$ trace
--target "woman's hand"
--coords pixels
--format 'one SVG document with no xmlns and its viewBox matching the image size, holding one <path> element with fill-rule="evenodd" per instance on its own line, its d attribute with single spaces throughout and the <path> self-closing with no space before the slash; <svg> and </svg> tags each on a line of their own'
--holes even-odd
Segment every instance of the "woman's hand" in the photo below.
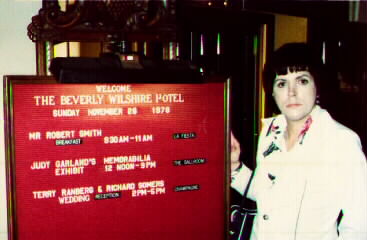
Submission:
<svg viewBox="0 0 367 240">
<path fill-rule="evenodd" d="M 241 164 L 239 158 L 240 158 L 241 148 L 240 150 L 240 145 L 238 141 L 233 134 L 231 130 L 231 171 L 233 171 L 237 169 L 240 165 Z"/>
</svg>

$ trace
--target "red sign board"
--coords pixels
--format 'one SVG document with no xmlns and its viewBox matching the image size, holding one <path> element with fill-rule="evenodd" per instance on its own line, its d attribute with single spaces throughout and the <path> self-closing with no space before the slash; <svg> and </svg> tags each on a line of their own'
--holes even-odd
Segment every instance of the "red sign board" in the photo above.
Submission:
<svg viewBox="0 0 367 240">
<path fill-rule="evenodd" d="M 99 84 L 61 84 L 13 76 L 6 78 L 7 110 L 8 184 L 10 219 L 10 238 L 22 240 L 98 240 L 102 239 L 115 240 L 119 239 L 138 240 L 168 240 L 201 239 L 221 240 L 226 238 L 227 203 L 226 162 L 226 82 L 189 84 L 137 83 Z"/>
</svg>

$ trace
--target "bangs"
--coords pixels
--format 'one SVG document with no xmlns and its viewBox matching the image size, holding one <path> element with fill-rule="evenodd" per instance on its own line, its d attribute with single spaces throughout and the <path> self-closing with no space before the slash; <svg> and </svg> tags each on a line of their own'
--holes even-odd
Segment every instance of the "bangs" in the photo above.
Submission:
<svg viewBox="0 0 367 240">
<path fill-rule="evenodd" d="M 310 71 L 310 67 L 304 64 L 300 64 L 302 65 L 290 65 L 274 66 L 273 73 L 274 71 L 275 75 L 285 75 L 289 72 L 291 73 L 303 71 Z"/>
</svg>

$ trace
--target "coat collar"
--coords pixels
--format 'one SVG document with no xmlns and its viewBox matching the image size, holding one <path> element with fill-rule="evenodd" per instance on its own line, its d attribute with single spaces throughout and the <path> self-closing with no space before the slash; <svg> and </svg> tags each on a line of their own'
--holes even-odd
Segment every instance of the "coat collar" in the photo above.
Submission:
<svg viewBox="0 0 367 240">
<path fill-rule="evenodd" d="M 275 117 L 264 119 L 263 123 L 266 130 L 265 135 L 265 142 L 266 140 L 265 149 L 261 151 L 263 151 L 263 156 L 266 157 L 275 151 L 285 151 L 284 146 L 284 134 L 286 130 L 287 124 L 285 116 L 281 114 Z M 319 118 L 320 113 L 325 110 L 322 110 L 317 104 L 312 111 L 309 117 L 306 121 L 302 129 L 299 134 L 298 138 L 298 142 L 297 144 L 302 146 L 307 143 L 308 140 L 309 130 L 314 127 L 314 121 Z"/>
</svg>

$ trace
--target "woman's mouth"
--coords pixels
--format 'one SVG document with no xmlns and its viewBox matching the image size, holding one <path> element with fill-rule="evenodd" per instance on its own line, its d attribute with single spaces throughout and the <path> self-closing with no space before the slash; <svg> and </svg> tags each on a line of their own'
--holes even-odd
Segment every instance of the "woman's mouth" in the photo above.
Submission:
<svg viewBox="0 0 367 240">
<path fill-rule="evenodd" d="M 301 104 L 287 104 L 286 107 L 289 108 L 293 108 L 301 106 Z"/>
</svg>

